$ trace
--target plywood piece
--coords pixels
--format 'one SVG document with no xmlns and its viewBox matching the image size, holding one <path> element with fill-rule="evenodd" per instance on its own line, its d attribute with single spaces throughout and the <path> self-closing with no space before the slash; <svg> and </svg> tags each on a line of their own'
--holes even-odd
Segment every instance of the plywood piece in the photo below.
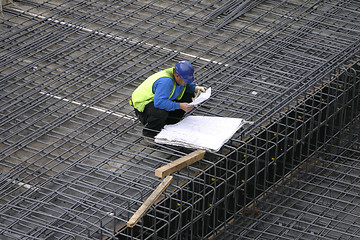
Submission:
<svg viewBox="0 0 360 240">
<path fill-rule="evenodd" d="M 158 177 L 162 177 L 166 176 L 170 174 L 194 163 L 202 159 L 204 156 L 206 152 L 205 150 L 197 150 L 193 152 L 170 163 L 159 168 L 155 170 L 155 175 Z"/>
<path fill-rule="evenodd" d="M 140 207 L 130 219 L 127 223 L 127 226 L 130 227 L 134 227 L 139 220 L 144 216 L 147 211 L 153 204 L 156 200 L 161 194 L 169 185 L 173 177 L 171 176 L 167 176 L 167 177 L 163 179 L 163 180 L 153 192 Z"/>
</svg>

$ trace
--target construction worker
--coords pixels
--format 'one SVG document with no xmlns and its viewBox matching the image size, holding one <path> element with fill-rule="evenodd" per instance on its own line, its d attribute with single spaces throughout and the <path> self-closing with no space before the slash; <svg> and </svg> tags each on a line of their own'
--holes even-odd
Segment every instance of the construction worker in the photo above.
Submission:
<svg viewBox="0 0 360 240">
<path fill-rule="evenodd" d="M 153 137 L 167 124 L 174 124 L 180 121 L 186 112 L 190 111 L 194 107 L 188 104 L 194 96 L 206 91 L 206 87 L 197 86 L 193 83 L 194 79 L 194 69 L 191 63 L 187 61 L 182 61 L 175 64 L 175 67 L 169 68 L 156 73 L 147 78 L 143 83 L 138 86 L 132 94 L 131 99 L 131 103 L 135 110 L 136 115 L 145 126 L 143 130 L 143 135 L 147 137 Z"/>
</svg>

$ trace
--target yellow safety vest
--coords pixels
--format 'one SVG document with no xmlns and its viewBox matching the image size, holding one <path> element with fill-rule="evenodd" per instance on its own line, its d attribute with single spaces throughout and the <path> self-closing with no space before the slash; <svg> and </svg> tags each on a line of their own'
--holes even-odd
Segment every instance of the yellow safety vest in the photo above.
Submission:
<svg viewBox="0 0 360 240">
<path fill-rule="evenodd" d="M 168 77 L 172 79 L 173 81 L 173 88 L 171 93 L 170 94 L 169 99 L 171 98 L 174 93 L 176 84 L 175 78 L 173 74 L 174 68 L 174 67 L 160 71 L 148 77 L 143 83 L 138 86 L 132 94 L 132 99 L 130 102 L 131 105 L 140 112 L 143 112 L 146 105 L 151 102 L 154 101 L 154 94 L 152 90 L 153 85 L 155 81 L 163 77 Z M 180 100 L 182 97 L 186 89 L 186 84 L 180 93 L 176 98 L 176 100 Z"/>
</svg>

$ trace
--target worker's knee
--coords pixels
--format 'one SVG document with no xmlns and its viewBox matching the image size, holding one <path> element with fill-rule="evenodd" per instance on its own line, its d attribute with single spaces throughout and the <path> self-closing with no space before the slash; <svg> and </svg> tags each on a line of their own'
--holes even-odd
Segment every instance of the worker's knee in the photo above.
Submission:
<svg viewBox="0 0 360 240">
<path fill-rule="evenodd" d="M 144 112 L 146 115 L 146 121 L 147 123 L 152 122 L 159 122 L 160 124 L 165 122 L 168 117 L 168 112 L 165 110 L 157 108 L 154 107 L 154 103 L 152 102 L 148 104 L 147 104 L 145 108 Z"/>
<path fill-rule="evenodd" d="M 192 98 L 194 97 L 194 93 L 189 93 L 185 92 L 183 96 L 179 101 L 180 102 L 188 102 L 188 103 L 192 102 Z"/>
<path fill-rule="evenodd" d="M 150 115 L 152 119 L 157 119 L 160 121 L 166 122 L 165 121 L 168 117 L 168 111 L 162 109 L 154 108 Z"/>
</svg>

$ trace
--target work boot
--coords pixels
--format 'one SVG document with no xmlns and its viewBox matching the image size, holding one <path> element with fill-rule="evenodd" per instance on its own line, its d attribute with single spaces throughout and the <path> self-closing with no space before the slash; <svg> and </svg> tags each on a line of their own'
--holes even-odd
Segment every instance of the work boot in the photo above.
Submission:
<svg viewBox="0 0 360 240">
<path fill-rule="evenodd" d="M 142 132 L 143 136 L 149 138 L 154 138 L 158 133 L 159 132 L 153 129 L 151 129 L 144 127 L 143 131 Z"/>
</svg>

